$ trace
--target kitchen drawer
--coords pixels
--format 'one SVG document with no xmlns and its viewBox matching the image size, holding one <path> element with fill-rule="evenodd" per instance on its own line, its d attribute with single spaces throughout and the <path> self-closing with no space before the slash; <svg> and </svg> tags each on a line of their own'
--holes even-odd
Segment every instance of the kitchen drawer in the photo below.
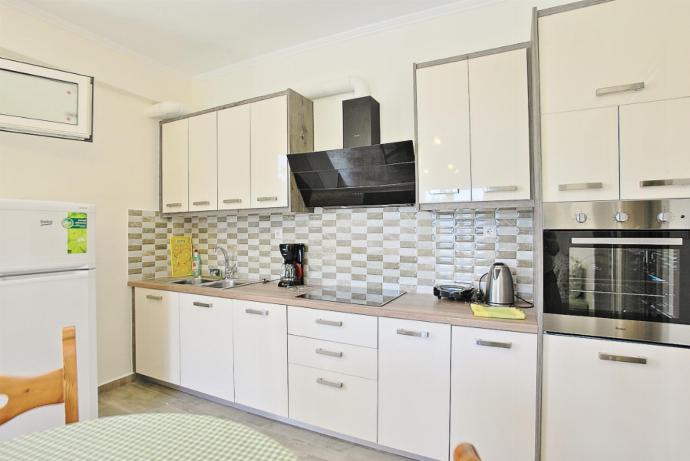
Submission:
<svg viewBox="0 0 690 461">
<path fill-rule="evenodd" d="M 376 442 L 377 422 L 377 381 L 325 371 L 293 364 L 289 367 L 289 398 L 290 418 L 315 426 L 371 442 Z"/>
<path fill-rule="evenodd" d="M 298 307 L 288 307 L 288 333 L 294 335 L 375 348 L 377 347 L 377 318 L 369 316 Z"/>
<path fill-rule="evenodd" d="M 289 335 L 288 344 L 288 351 L 289 363 L 296 364 L 369 379 L 377 379 L 377 350 L 370 348 Z"/>
</svg>

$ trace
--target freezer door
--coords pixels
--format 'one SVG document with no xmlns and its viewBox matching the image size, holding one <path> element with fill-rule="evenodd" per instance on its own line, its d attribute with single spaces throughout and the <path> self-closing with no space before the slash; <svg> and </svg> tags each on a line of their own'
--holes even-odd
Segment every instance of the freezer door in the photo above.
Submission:
<svg viewBox="0 0 690 461">
<path fill-rule="evenodd" d="M 95 270 L 82 270 L 41 276 L 0 278 L 0 375 L 33 376 L 42 374 L 62 367 L 61 331 L 64 326 L 74 325 L 76 329 L 79 409 L 80 421 L 97 416 L 97 393 L 94 302 Z M 0 426 L 0 441 L 38 430 L 64 425 L 64 405 L 60 404 L 33 409 Z"/>
<path fill-rule="evenodd" d="M 95 267 L 95 207 L 91 205 L 50 202 L 18 201 L 0 200 L 0 276 L 9 274 L 45 272 L 59 270 Z"/>
</svg>

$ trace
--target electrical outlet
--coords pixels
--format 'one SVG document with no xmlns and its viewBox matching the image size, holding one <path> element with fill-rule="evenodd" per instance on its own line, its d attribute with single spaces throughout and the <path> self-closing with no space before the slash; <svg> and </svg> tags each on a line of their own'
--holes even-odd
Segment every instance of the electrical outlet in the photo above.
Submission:
<svg viewBox="0 0 690 461">
<path fill-rule="evenodd" d="M 483 229 L 483 235 L 486 237 L 495 237 L 496 235 L 496 227 L 494 226 L 485 226 Z"/>
<path fill-rule="evenodd" d="M 282 240 L 283 236 L 283 234 L 282 229 L 277 229 L 273 230 L 273 239 L 278 240 Z"/>
</svg>

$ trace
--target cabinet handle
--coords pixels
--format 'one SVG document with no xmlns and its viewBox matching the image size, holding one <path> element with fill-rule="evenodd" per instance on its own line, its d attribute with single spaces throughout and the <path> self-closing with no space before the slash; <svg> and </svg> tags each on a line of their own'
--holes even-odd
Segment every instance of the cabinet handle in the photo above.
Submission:
<svg viewBox="0 0 690 461">
<path fill-rule="evenodd" d="M 163 300 L 163 296 L 157 295 L 146 295 L 146 299 L 150 300 L 161 301 Z"/>
<path fill-rule="evenodd" d="M 397 329 L 396 333 L 399 335 L 410 336 L 424 338 L 429 338 L 430 335 L 428 331 L 416 331 L 404 329 Z"/>
<path fill-rule="evenodd" d="M 193 302 L 193 306 L 206 308 L 210 308 L 213 307 L 213 304 L 209 303 L 197 302 Z"/>
<path fill-rule="evenodd" d="M 508 349 L 512 348 L 512 343 L 510 342 L 501 342 L 488 340 L 478 339 L 477 338 L 476 343 L 477 345 L 482 346 L 500 348 Z"/>
<path fill-rule="evenodd" d="M 647 364 L 647 359 L 643 357 L 639 357 L 616 355 L 607 353 L 603 353 L 599 352 L 599 359 L 601 360 L 619 362 L 638 364 L 643 364 L 641 365 Z"/>
<path fill-rule="evenodd" d="M 647 187 L 672 186 L 686 186 L 690 185 L 690 178 L 678 178 L 674 179 L 647 180 L 640 181 L 640 187 L 644 188 Z"/>
<path fill-rule="evenodd" d="M 514 185 L 510 185 L 506 186 L 488 186 L 483 188 L 483 192 L 485 193 L 500 192 L 513 192 L 518 190 L 518 186 Z"/>
<path fill-rule="evenodd" d="M 457 189 L 439 189 L 431 190 L 427 191 L 428 194 L 433 195 L 443 195 L 458 194 L 460 193 L 460 189 L 455 188 Z"/>
<path fill-rule="evenodd" d="M 182 205 L 182 203 L 178 202 L 174 203 L 170 203 L 166 204 L 166 207 L 171 208 L 181 207 Z"/>
<path fill-rule="evenodd" d="M 636 82 L 632 83 L 607 87 L 597 88 L 596 91 L 596 95 L 597 97 L 633 91 L 640 91 L 645 89 L 645 82 Z"/>
<path fill-rule="evenodd" d="M 210 205 L 210 201 L 196 201 L 191 203 L 194 204 L 192 205 L 197 206 Z"/>
<path fill-rule="evenodd" d="M 320 319 L 316 319 L 316 323 L 318 324 L 325 325 L 329 326 L 342 327 L 343 323 L 342 321 L 334 321 L 318 318 Z"/>
<path fill-rule="evenodd" d="M 567 191 L 575 191 L 597 189 L 603 189 L 603 182 L 586 182 L 584 183 L 579 183 L 559 184 L 558 189 L 560 192 Z"/>
<path fill-rule="evenodd" d="M 321 348 L 317 348 L 315 352 L 318 354 L 332 357 L 341 358 L 343 357 L 343 352 L 341 352 L 329 351 Z"/>
<path fill-rule="evenodd" d="M 267 316 L 269 315 L 269 311 L 267 310 L 263 310 L 247 308 L 246 310 L 245 308 L 245 313 L 250 314 L 256 315 Z"/>
<path fill-rule="evenodd" d="M 317 378 L 316 381 L 319 384 L 331 387 L 338 388 L 343 388 L 344 384 L 343 382 L 335 382 L 327 380 L 323 378 Z"/>
<path fill-rule="evenodd" d="M 277 201 L 279 197 L 275 196 L 260 196 L 262 197 L 257 197 L 257 199 L 255 199 L 259 202 L 276 201 Z"/>
<path fill-rule="evenodd" d="M 242 199 L 238 198 L 235 198 L 231 199 L 225 199 L 222 201 L 224 204 L 241 203 L 242 201 Z"/>
</svg>

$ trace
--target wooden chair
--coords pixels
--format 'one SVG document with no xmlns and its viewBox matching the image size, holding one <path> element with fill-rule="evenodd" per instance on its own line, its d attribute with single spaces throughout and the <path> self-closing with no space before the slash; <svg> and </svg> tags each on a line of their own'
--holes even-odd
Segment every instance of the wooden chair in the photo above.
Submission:
<svg viewBox="0 0 690 461">
<path fill-rule="evenodd" d="M 454 461 L 481 461 L 480 457 L 472 444 L 466 443 L 462 443 L 455 448 L 453 458 Z"/>
<path fill-rule="evenodd" d="M 0 375 L 0 397 L 6 396 L 7 400 L 4 406 L 0 406 L 0 425 L 27 411 L 41 406 L 64 403 L 65 411 L 65 420 L 67 424 L 79 421 L 78 410 L 77 377 L 76 344 L 76 331 L 74 326 L 63 327 L 62 334 L 62 344 L 63 368 L 58 369 L 42 375 L 31 377 L 16 377 Z"/>
</svg>

